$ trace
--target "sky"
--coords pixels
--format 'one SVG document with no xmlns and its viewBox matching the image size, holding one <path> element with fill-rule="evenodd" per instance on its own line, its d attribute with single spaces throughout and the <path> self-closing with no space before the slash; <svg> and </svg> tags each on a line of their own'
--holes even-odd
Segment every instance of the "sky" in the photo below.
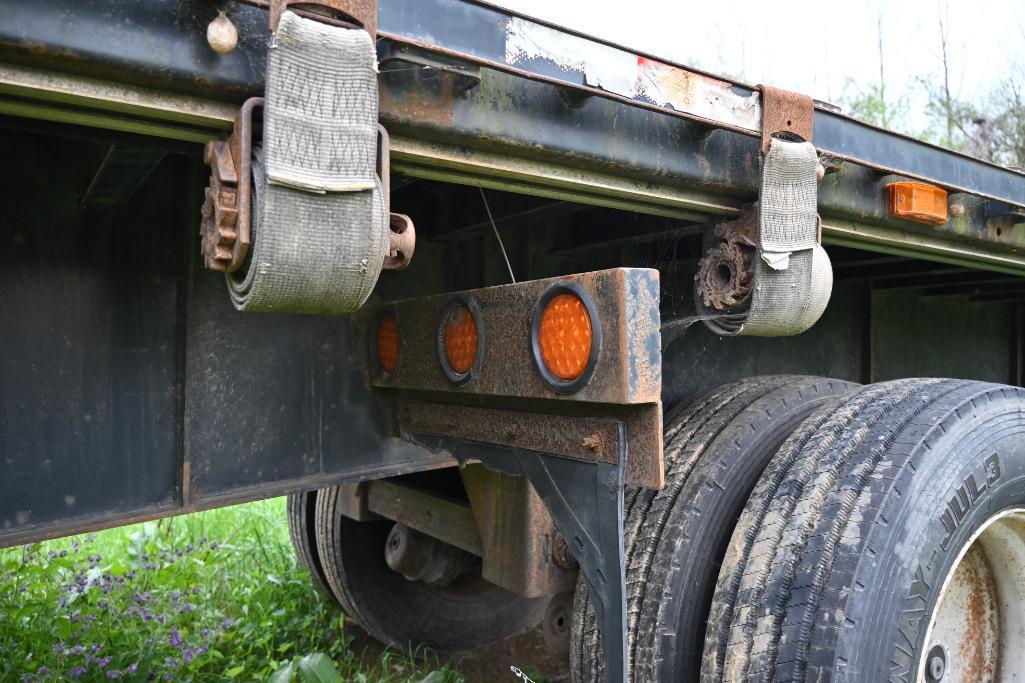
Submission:
<svg viewBox="0 0 1025 683">
<path fill-rule="evenodd" d="M 668 59 L 716 73 L 734 76 L 751 84 L 763 83 L 807 93 L 818 99 L 834 102 L 879 79 L 878 25 L 881 16 L 887 93 L 909 90 L 909 126 L 925 126 L 922 94 L 910 86 L 920 78 L 938 77 L 941 72 L 939 13 L 948 15 L 948 40 L 954 93 L 973 102 L 983 97 L 1008 73 L 1012 61 L 1025 67 L 1025 0 L 872 0 L 868 2 L 825 0 L 788 0 L 784 3 L 747 0 L 717 0 L 695 3 L 684 0 L 491 0 L 509 8 Z"/>
</svg>

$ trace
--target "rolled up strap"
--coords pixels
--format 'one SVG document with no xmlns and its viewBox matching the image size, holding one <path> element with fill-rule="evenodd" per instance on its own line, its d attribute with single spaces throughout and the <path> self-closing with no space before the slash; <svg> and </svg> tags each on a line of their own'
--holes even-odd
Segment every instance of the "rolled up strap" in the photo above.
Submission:
<svg viewBox="0 0 1025 683">
<path fill-rule="evenodd" d="M 263 146 L 254 154 L 253 179 L 252 247 L 245 267 L 226 276 L 232 300 L 238 310 L 345 314 L 360 308 L 377 282 L 388 247 L 388 207 L 377 172 L 377 143 L 378 97 L 375 47 L 366 31 L 330 26 L 285 12 L 273 37 L 268 60 Z"/>
<path fill-rule="evenodd" d="M 817 190 L 817 155 L 813 144 L 773 138 L 764 160 L 762 183 L 750 305 L 746 312 L 730 315 L 712 315 L 705 323 L 719 334 L 746 336 L 791 336 L 806 331 L 820 318 L 830 298 L 833 279 L 830 260 L 818 241 Z"/>
</svg>

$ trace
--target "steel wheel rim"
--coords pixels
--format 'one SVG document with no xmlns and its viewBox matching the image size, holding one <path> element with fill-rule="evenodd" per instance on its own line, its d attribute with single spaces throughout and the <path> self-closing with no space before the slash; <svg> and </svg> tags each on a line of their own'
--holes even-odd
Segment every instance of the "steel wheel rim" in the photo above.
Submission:
<svg viewBox="0 0 1025 683">
<path fill-rule="evenodd" d="M 1012 508 L 991 516 L 960 549 L 956 560 L 945 578 L 926 633 L 925 646 L 919 662 L 917 680 L 929 683 L 956 683 L 987 680 L 997 682 L 1025 680 L 1025 651 L 1020 646 L 1025 640 L 1025 508 Z"/>
</svg>

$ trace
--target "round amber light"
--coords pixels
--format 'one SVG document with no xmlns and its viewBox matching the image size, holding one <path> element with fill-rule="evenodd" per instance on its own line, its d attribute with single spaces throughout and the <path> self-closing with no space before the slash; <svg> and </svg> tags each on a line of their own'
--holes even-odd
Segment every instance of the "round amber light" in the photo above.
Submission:
<svg viewBox="0 0 1025 683">
<path fill-rule="evenodd" d="M 577 379 L 584 373 L 591 355 L 593 340 L 592 323 L 586 307 L 579 297 L 573 294 L 562 293 L 553 297 L 546 305 L 541 317 L 538 334 L 538 343 L 541 357 L 548 371 L 558 379 L 568 381 Z"/>
<path fill-rule="evenodd" d="M 462 375 L 470 371 L 477 357 L 478 343 L 478 333 L 476 321 L 473 314 L 467 306 L 460 304 L 451 308 L 447 314 L 444 326 L 443 337 L 444 353 L 449 366 L 455 373 Z"/>
<path fill-rule="evenodd" d="M 382 370 L 389 373 L 394 372 L 397 366 L 399 353 L 399 337 L 397 323 L 394 317 L 388 316 L 380 321 L 377 332 L 377 357 Z"/>
</svg>

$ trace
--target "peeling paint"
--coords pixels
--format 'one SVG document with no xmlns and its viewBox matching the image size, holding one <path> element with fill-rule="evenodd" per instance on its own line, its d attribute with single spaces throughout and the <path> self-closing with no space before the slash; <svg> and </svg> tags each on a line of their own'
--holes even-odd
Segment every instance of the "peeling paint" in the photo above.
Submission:
<svg viewBox="0 0 1025 683">
<path fill-rule="evenodd" d="M 736 93 L 730 83 L 637 55 L 622 49 L 589 40 L 513 16 L 506 26 L 505 60 L 508 65 L 522 67 L 535 60 L 544 60 L 568 72 L 581 75 L 585 85 L 598 88 L 614 94 L 660 106 L 756 132 L 760 130 L 761 109 L 757 92 L 747 96 Z"/>
<path fill-rule="evenodd" d="M 585 39 L 517 17 L 512 17 L 507 24 L 505 59 L 509 65 L 515 66 L 531 60 L 540 59 L 549 61 L 568 71 L 582 74 L 587 85 L 625 96 L 632 96 L 637 79 L 635 54 Z"/>
<path fill-rule="evenodd" d="M 758 92 L 745 96 L 733 92 L 732 85 L 726 82 L 643 57 L 636 57 L 637 91 L 635 95 L 660 106 L 668 106 L 679 111 L 723 122 L 754 131 L 760 130 L 761 110 Z"/>
</svg>

